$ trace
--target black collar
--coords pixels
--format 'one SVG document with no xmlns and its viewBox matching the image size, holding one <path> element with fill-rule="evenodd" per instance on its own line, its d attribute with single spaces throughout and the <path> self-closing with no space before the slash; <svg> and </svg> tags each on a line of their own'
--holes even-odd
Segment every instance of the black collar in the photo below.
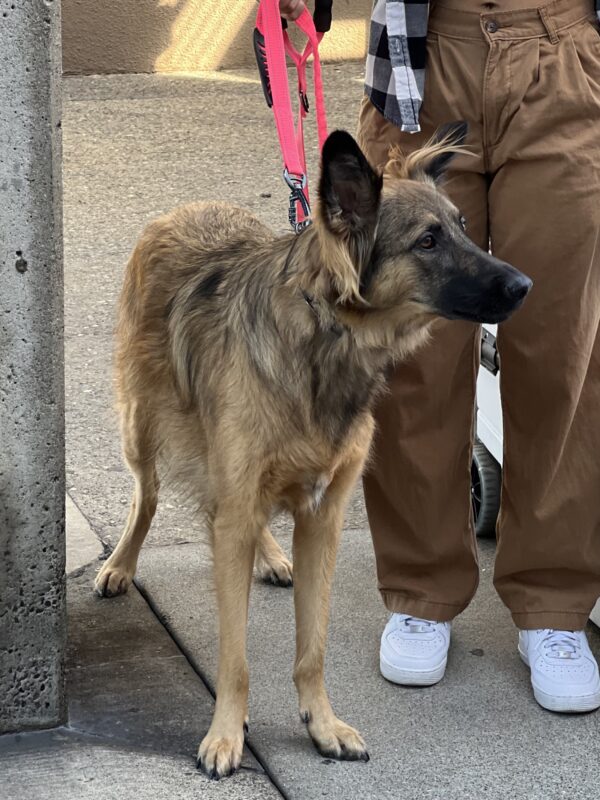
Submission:
<svg viewBox="0 0 600 800">
<path fill-rule="evenodd" d="M 315 316 L 319 317 L 318 316 L 315 299 L 309 294 L 306 291 L 302 290 L 302 294 L 304 299 L 308 305 Z"/>
</svg>

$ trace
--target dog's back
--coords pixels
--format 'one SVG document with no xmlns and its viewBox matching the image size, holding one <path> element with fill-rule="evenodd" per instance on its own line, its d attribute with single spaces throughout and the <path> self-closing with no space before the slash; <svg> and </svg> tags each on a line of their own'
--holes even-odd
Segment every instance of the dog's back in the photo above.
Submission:
<svg viewBox="0 0 600 800">
<path fill-rule="evenodd" d="M 236 323 L 236 310 L 230 302 L 219 302 L 225 284 L 239 281 L 240 261 L 273 239 L 273 233 L 247 211 L 224 204 L 199 203 L 180 207 L 150 224 L 139 239 L 127 266 L 120 300 L 115 361 L 117 400 L 121 417 L 124 449 L 128 461 L 165 455 L 169 460 L 169 471 L 175 480 L 187 479 L 206 487 L 207 429 L 211 420 L 215 424 L 214 405 L 221 402 L 224 409 L 232 399 L 223 395 L 231 365 L 239 357 L 230 334 Z M 144 453 L 137 453 L 134 444 L 140 437 L 134 430 L 146 430 Z"/>
<path fill-rule="evenodd" d="M 247 211 L 220 203 L 197 203 L 180 207 L 149 224 L 140 238 L 127 265 L 120 300 L 116 352 L 117 388 L 119 400 L 131 395 L 148 397 L 174 389 L 173 380 L 177 377 L 173 369 L 170 333 L 173 318 L 193 311 L 192 302 L 219 292 L 219 280 L 224 278 L 228 267 L 235 264 L 244 253 L 273 238 L 271 231 Z"/>
</svg>

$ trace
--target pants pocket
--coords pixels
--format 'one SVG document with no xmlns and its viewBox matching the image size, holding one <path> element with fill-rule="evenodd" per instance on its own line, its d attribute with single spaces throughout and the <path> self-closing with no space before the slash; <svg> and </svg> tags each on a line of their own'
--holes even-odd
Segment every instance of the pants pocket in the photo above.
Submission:
<svg viewBox="0 0 600 800">
<path fill-rule="evenodd" d="M 569 35 L 575 51 L 579 68 L 584 77 L 590 92 L 591 98 L 597 107 L 600 107 L 600 29 L 598 23 L 592 20 L 587 20 L 569 30 Z"/>
</svg>

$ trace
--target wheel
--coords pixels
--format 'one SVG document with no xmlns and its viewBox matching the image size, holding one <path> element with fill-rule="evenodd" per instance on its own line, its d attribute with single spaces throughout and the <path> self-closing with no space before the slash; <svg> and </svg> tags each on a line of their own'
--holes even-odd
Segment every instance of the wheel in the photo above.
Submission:
<svg viewBox="0 0 600 800">
<path fill-rule="evenodd" d="M 501 470 L 500 466 L 480 441 L 476 440 L 474 444 L 471 472 L 471 495 L 473 516 L 476 535 L 480 537 L 495 537 L 496 523 L 500 507 L 501 485 Z"/>
</svg>

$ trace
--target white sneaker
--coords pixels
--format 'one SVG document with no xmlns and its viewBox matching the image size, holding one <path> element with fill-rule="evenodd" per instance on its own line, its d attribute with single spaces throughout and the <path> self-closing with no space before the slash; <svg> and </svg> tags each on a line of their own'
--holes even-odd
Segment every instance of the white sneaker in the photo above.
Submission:
<svg viewBox="0 0 600 800">
<path fill-rule="evenodd" d="M 396 613 L 391 616 L 382 634 L 380 653 L 380 670 L 383 677 L 392 682 L 403 685 L 426 686 L 433 685 L 441 680 L 445 672 L 451 632 L 451 623 L 430 621 L 403 614 Z"/>
<path fill-rule="evenodd" d="M 558 712 L 586 712 L 600 707 L 600 681 L 598 665 L 589 647 L 584 631 L 565 631 L 549 629 L 520 630 L 518 648 L 521 659 L 531 668 L 531 678 L 535 699 L 545 709 Z"/>
</svg>

